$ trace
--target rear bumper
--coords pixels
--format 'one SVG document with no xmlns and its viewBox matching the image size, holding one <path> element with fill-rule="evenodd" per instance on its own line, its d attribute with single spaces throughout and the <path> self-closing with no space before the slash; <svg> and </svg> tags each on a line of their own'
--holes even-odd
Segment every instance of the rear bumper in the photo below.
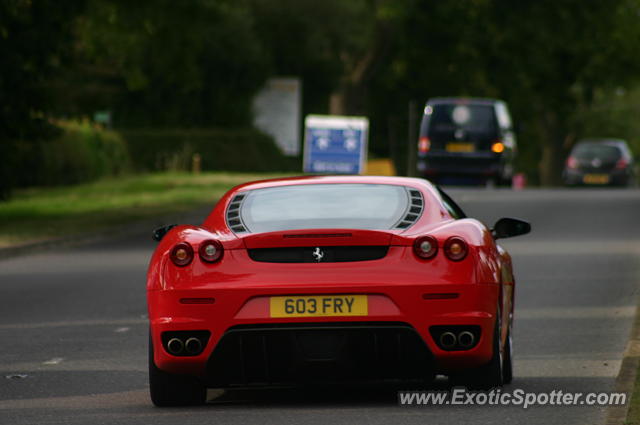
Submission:
<svg viewBox="0 0 640 425">
<path fill-rule="evenodd" d="M 205 380 L 210 387 L 220 387 L 262 385 L 282 385 L 304 382 L 353 382 L 375 380 L 428 378 L 433 376 L 433 356 L 415 330 L 406 324 L 394 322 L 353 322 L 325 324 L 313 323 L 289 324 L 276 324 L 257 326 L 240 326 L 229 329 L 220 340 L 208 362 Z"/>
<path fill-rule="evenodd" d="M 563 173 L 563 180 L 566 185 L 623 185 L 627 185 L 632 177 L 631 173 L 627 170 L 597 171 L 599 170 L 589 171 L 570 169 L 565 169 Z M 593 184 L 585 183 L 585 176 L 589 174 L 596 175 L 608 175 L 609 179 L 608 183 L 600 184 Z"/>
<path fill-rule="evenodd" d="M 199 376 L 213 386 L 226 386 L 282 383 L 297 377 L 330 377 L 361 380 L 367 377 L 365 371 L 370 371 L 369 378 L 419 378 L 434 372 L 445 373 L 486 364 L 492 356 L 492 339 L 499 289 L 497 284 L 474 284 L 407 285 L 329 286 L 307 288 L 277 287 L 215 288 L 159 290 L 148 291 L 149 313 L 155 363 L 162 370 Z M 270 318 L 269 295 L 367 294 L 368 316 L 336 317 Z M 476 346 L 467 350 L 447 351 L 439 347 L 430 332 L 431 326 L 456 326 L 478 326 L 480 331 Z M 162 334 L 174 331 L 207 331 L 211 333 L 202 352 L 194 356 L 176 356 L 169 354 L 162 342 Z M 329 350 L 322 359 L 305 347 L 305 340 L 330 341 L 315 350 Z M 214 304 L 182 304 L 182 298 L 214 298 Z M 458 294 L 456 298 L 440 299 L 425 299 L 423 295 L 434 293 Z"/>
<path fill-rule="evenodd" d="M 505 171 L 505 165 L 508 159 L 506 155 L 498 155 L 491 152 L 462 153 L 430 152 L 419 158 L 417 166 L 419 172 L 428 178 L 447 176 L 490 177 L 509 177 Z"/>
</svg>

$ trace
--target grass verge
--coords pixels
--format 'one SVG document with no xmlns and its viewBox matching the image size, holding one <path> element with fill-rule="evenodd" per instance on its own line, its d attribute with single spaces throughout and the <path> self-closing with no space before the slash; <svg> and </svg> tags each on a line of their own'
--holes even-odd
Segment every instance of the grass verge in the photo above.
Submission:
<svg viewBox="0 0 640 425">
<path fill-rule="evenodd" d="M 621 392 L 626 392 L 630 398 L 626 407 L 626 411 L 623 409 L 619 409 L 619 415 L 615 416 L 616 410 L 612 411 L 607 424 L 613 424 L 640 425 L 640 310 L 637 310 L 628 345 L 621 366 L 621 370 L 616 383 L 616 391 Z M 625 420 L 618 420 L 621 418 Z M 625 419 L 624 413 L 626 413 Z"/>
<path fill-rule="evenodd" d="M 89 233 L 141 219 L 173 214 L 208 205 L 213 207 L 215 201 L 231 187 L 247 181 L 282 176 L 274 174 L 205 173 L 197 175 L 182 173 L 163 173 L 104 179 L 91 183 L 64 187 L 46 188 L 34 188 L 17 191 L 11 200 L 0 204 L 0 247 L 29 243 L 58 237 Z"/>
<path fill-rule="evenodd" d="M 640 373 L 637 373 L 634 385 L 633 392 L 632 392 L 628 411 L 626 420 L 624 422 L 625 425 L 640 425 Z"/>
</svg>

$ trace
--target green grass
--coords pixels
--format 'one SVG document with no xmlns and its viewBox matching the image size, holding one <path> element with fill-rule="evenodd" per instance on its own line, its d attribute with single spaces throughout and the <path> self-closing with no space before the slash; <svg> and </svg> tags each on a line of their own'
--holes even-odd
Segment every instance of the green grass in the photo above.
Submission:
<svg viewBox="0 0 640 425">
<path fill-rule="evenodd" d="M 636 375 L 636 379 L 634 385 L 632 393 L 630 394 L 629 409 L 627 413 L 627 417 L 623 424 L 628 425 L 640 425 L 640 369 Z"/>
<path fill-rule="evenodd" d="M 101 180 L 93 183 L 63 187 L 47 188 L 34 188 L 17 191 L 11 200 L 0 204 L 0 247 L 26 243 L 57 237 L 89 233 L 141 219 L 173 214 L 207 205 L 213 207 L 215 201 L 221 197 L 228 189 L 243 182 L 265 178 L 277 177 L 282 175 L 269 174 L 203 173 L 199 175 L 183 173 L 162 173 Z"/>
</svg>

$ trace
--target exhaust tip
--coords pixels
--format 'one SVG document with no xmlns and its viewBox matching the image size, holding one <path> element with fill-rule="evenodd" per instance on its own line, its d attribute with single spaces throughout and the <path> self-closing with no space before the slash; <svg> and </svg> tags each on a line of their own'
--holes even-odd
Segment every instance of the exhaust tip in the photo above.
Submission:
<svg viewBox="0 0 640 425">
<path fill-rule="evenodd" d="M 183 350 L 184 348 L 184 344 L 181 339 L 175 338 L 171 338 L 167 343 L 167 349 L 171 354 L 176 355 L 180 354 Z"/>
<path fill-rule="evenodd" d="M 194 355 L 200 353 L 202 349 L 202 344 L 200 340 L 197 338 L 193 337 L 186 340 L 185 347 L 187 353 Z"/>
<path fill-rule="evenodd" d="M 475 341 L 475 337 L 472 332 L 466 331 L 464 331 L 459 333 L 457 338 L 458 342 L 459 345 L 464 348 L 469 348 L 474 345 Z"/>
<path fill-rule="evenodd" d="M 455 334 L 451 332 L 443 332 L 440 337 L 439 340 L 441 347 L 445 349 L 449 349 L 453 348 L 456 344 L 457 340 L 457 338 Z"/>
</svg>

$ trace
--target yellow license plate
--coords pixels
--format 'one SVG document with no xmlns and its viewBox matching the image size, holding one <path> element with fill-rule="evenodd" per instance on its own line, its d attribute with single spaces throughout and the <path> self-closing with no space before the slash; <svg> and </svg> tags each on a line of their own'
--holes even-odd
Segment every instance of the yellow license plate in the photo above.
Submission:
<svg viewBox="0 0 640 425">
<path fill-rule="evenodd" d="M 313 317 L 336 316 L 366 316 L 368 313 L 368 301 L 366 295 L 325 295 L 321 296 L 279 296 L 270 298 L 270 317 L 274 318 L 293 317 Z"/>
<path fill-rule="evenodd" d="M 475 151 L 475 147 L 473 143 L 447 143 L 446 146 L 446 151 L 451 152 L 473 152 Z"/>
<path fill-rule="evenodd" d="M 583 182 L 586 184 L 605 184 L 609 183 L 610 179 L 609 175 L 605 174 L 586 174 L 583 178 Z"/>
</svg>

